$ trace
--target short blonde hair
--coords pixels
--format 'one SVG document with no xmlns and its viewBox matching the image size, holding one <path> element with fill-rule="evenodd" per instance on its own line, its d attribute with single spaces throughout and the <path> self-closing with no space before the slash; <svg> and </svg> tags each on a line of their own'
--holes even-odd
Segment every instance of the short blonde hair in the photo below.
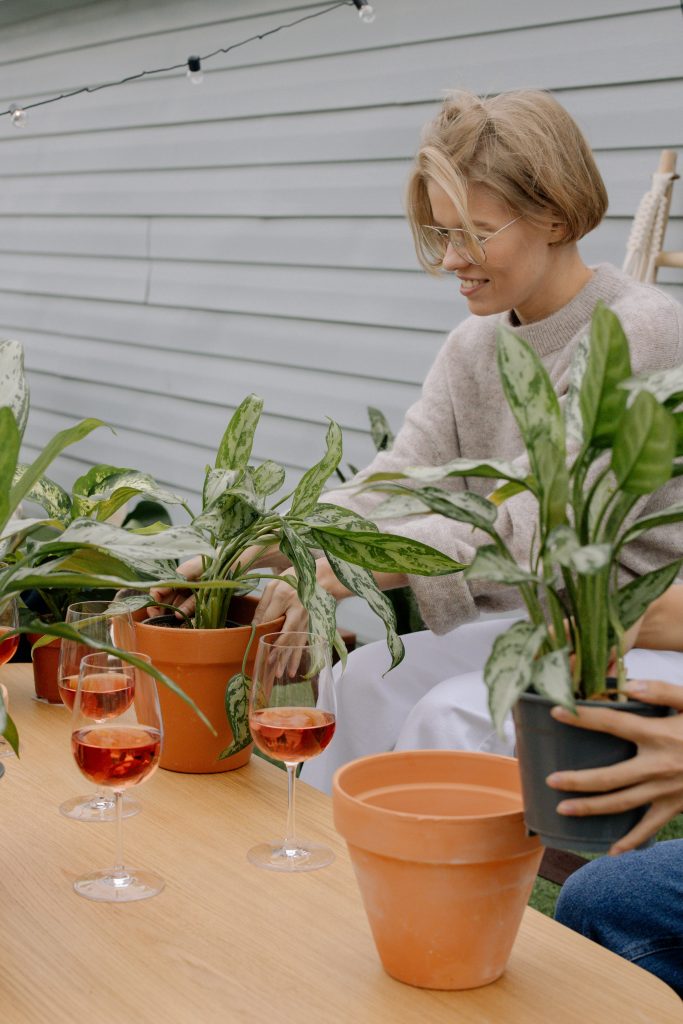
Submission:
<svg viewBox="0 0 683 1024">
<path fill-rule="evenodd" d="M 609 204 L 605 186 L 587 142 L 573 118 L 548 92 L 522 89 L 483 99 L 463 90 L 449 94 L 436 118 L 426 126 L 407 189 L 407 212 L 420 262 L 430 272 L 441 266 L 423 244 L 420 225 L 433 223 L 427 188 L 430 181 L 441 187 L 458 211 L 463 227 L 473 231 L 467 208 L 467 185 L 479 182 L 514 213 L 537 225 L 546 224 L 549 216 L 564 223 L 565 231 L 558 245 L 576 242 L 600 223 Z"/>
</svg>

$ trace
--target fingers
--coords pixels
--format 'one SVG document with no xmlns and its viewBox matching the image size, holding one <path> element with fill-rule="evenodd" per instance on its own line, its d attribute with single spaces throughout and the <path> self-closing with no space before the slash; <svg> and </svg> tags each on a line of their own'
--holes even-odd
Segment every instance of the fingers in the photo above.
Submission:
<svg viewBox="0 0 683 1024">
<path fill-rule="evenodd" d="M 638 700 L 648 703 L 671 707 L 683 712 L 683 686 L 655 680 L 629 680 L 626 684 L 625 688 L 628 694 Z"/>
<path fill-rule="evenodd" d="M 574 727 L 579 727 L 592 731 L 606 732 L 619 737 L 636 742 L 642 734 L 641 721 L 636 715 L 608 708 L 576 706 L 576 715 L 559 706 L 551 708 L 551 716 L 564 724 Z"/>
<path fill-rule="evenodd" d="M 652 805 L 634 828 L 612 845 L 609 851 L 609 855 L 617 855 L 637 848 L 658 832 L 681 808 L 668 801 L 658 801 Z"/>
<path fill-rule="evenodd" d="M 648 777 L 649 769 L 647 764 L 643 764 L 641 758 L 632 758 L 615 764 L 591 769 L 585 769 L 574 771 L 555 771 L 545 779 L 548 787 L 568 792 L 605 792 L 637 784 L 643 781 Z"/>
</svg>

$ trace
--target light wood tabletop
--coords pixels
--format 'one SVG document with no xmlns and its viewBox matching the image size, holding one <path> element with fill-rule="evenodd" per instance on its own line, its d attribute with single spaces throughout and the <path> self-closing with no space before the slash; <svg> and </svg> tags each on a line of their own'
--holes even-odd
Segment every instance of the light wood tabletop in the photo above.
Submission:
<svg viewBox="0 0 683 1024">
<path fill-rule="evenodd" d="M 60 816 L 57 804 L 90 788 L 76 768 L 69 749 L 69 712 L 34 701 L 30 665 L 8 665 L 0 671 L 22 739 L 22 759 L 9 757 L 0 787 L 0 1021 L 10 1024 L 58 1024 L 94 1020 L 107 1024 L 195 1024 L 339 1022 L 410 1024 L 593 1024 L 666 1024 L 683 1021 L 682 1001 L 661 981 L 528 908 L 506 974 L 493 985 L 464 993 L 418 990 L 388 978 L 378 960 L 344 844 L 333 830 L 330 799 L 303 784 L 299 786 L 298 813 L 301 834 L 331 844 L 337 853 L 335 864 L 314 872 L 285 876 L 257 869 L 246 861 L 246 849 L 255 842 L 280 835 L 286 812 L 286 776 L 255 757 L 246 768 L 220 775 L 194 776 L 159 771 L 135 792 L 144 808 L 138 816 L 124 820 L 124 847 L 127 863 L 157 871 L 166 879 L 166 891 L 151 900 L 125 905 L 97 904 L 76 896 L 71 887 L 76 876 L 113 863 L 114 825 L 79 823 Z M 453 921 L 453 927 L 474 928 L 474 923 Z"/>
</svg>

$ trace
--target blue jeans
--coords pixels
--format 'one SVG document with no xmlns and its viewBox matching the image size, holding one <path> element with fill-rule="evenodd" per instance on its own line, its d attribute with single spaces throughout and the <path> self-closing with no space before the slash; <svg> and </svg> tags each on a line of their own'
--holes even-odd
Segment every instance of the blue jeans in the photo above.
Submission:
<svg viewBox="0 0 683 1024">
<path fill-rule="evenodd" d="M 659 977 L 683 997 L 683 839 L 657 843 L 648 850 L 631 852 L 615 857 L 603 857 L 584 866 L 566 881 L 559 896 L 555 916 L 558 921 Z"/>
</svg>

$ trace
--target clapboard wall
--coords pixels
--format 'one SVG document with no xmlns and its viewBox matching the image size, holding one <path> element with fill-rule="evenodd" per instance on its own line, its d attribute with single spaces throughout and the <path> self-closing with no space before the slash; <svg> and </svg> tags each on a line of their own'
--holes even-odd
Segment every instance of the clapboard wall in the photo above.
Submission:
<svg viewBox="0 0 683 1024">
<path fill-rule="evenodd" d="M 180 71 L 34 109 L 22 131 L 0 117 L 0 335 L 23 341 L 33 391 L 26 456 L 75 418 L 97 414 L 117 432 L 99 431 L 59 460 L 53 475 L 66 484 L 95 460 L 144 468 L 196 500 L 203 470 L 237 401 L 253 390 L 267 402 L 254 454 L 283 461 L 295 479 L 322 451 L 326 416 L 342 424 L 348 461 L 361 465 L 371 456 L 365 406 L 379 405 L 397 427 L 446 331 L 467 312 L 452 282 L 430 279 L 418 270 L 402 211 L 402 191 L 421 126 L 450 86 L 488 92 L 521 87 L 550 88 L 583 125 L 611 193 L 608 220 L 583 244 L 586 258 L 621 263 L 630 220 L 664 146 L 683 150 L 683 17 L 678 3 L 649 0 L 481 0 L 376 0 L 376 23 L 361 25 L 354 8 L 345 7 L 207 62 L 203 85 L 194 87 Z M 0 108 L 177 62 L 257 34 L 324 6 L 290 0 L 6 0 L 0 6 Z M 683 187 L 675 189 L 667 247 L 683 249 Z M 665 271 L 663 285 L 683 299 L 683 281 Z"/>
</svg>

